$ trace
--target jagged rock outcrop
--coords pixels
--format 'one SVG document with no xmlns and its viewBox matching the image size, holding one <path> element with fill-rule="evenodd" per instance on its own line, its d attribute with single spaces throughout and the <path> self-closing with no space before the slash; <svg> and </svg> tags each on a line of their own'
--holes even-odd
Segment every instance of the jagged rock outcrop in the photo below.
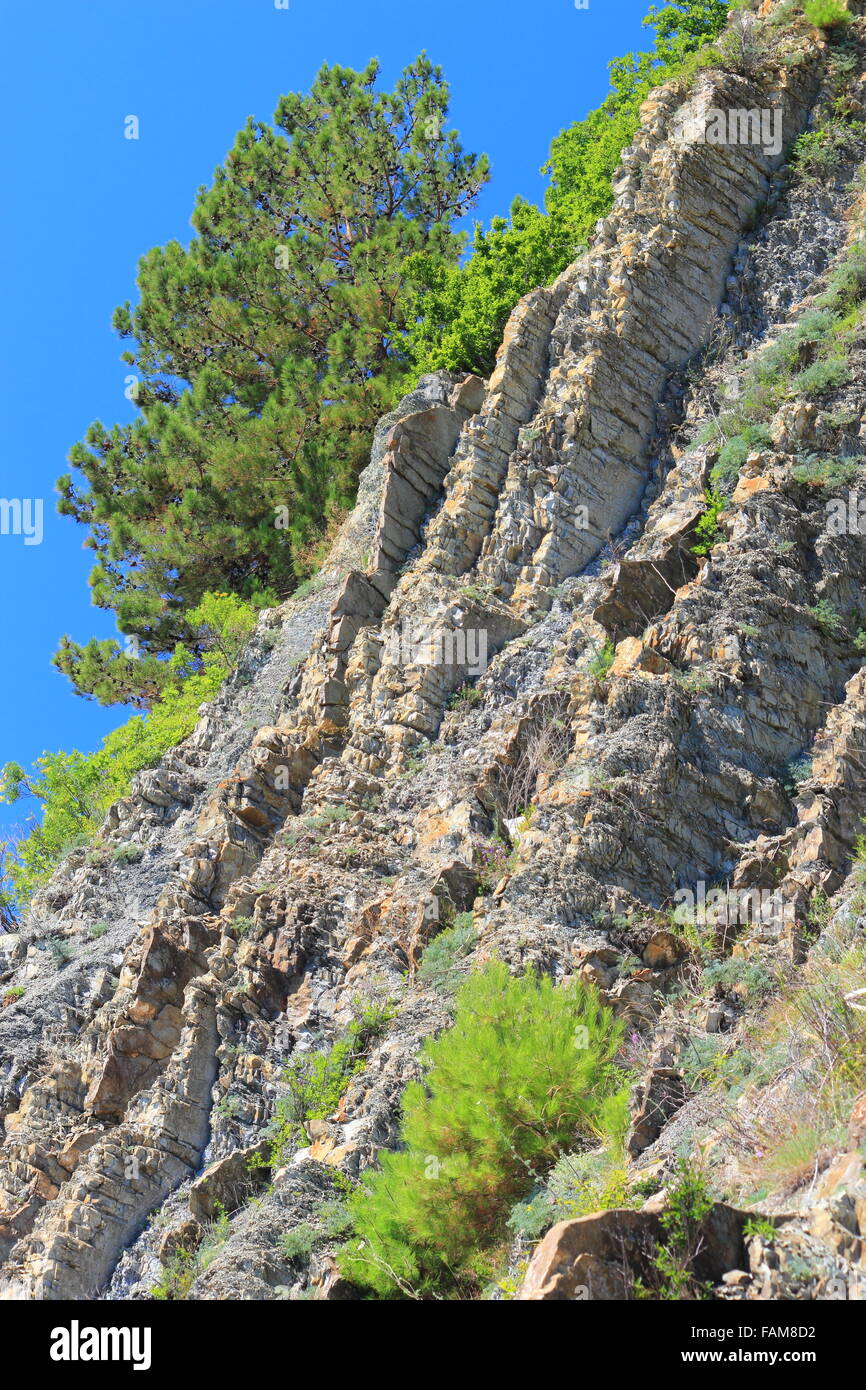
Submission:
<svg viewBox="0 0 866 1390">
<path fill-rule="evenodd" d="M 737 890 L 772 888 L 791 909 L 788 917 L 726 938 L 746 953 L 754 935 L 803 956 L 803 917 L 813 890 L 836 891 L 847 875 L 865 806 L 863 658 L 821 616 L 854 609 L 866 576 L 862 537 L 828 530 L 827 492 L 797 480 L 794 454 L 810 431 L 826 451 L 863 452 L 858 427 L 866 412 L 866 353 L 853 345 L 847 382 L 817 411 L 779 410 L 771 444 L 751 457 L 719 520 L 725 534 L 705 557 L 692 551 L 713 453 L 696 431 L 715 415 L 730 375 L 815 290 L 862 209 L 842 169 L 829 189 L 790 180 L 778 157 L 758 146 L 691 143 L 682 130 L 710 108 L 779 106 L 788 145 L 825 98 L 826 54 L 820 41 L 753 77 L 711 71 L 654 93 L 616 186 L 617 203 L 583 258 L 513 311 L 491 381 L 447 373 L 425 379 L 380 426 L 357 504 L 311 591 L 264 616 L 240 667 L 188 739 L 111 811 L 96 848 L 69 856 L 14 938 L 0 937 L 0 980 L 25 989 L 0 1012 L 0 1289 L 4 1298 L 146 1297 L 176 1250 L 196 1248 L 220 1204 L 239 1202 L 223 1245 L 186 1292 L 189 1298 L 350 1297 L 317 1212 L 397 1138 L 401 1090 L 418 1074 L 418 1043 L 448 1023 L 448 999 L 416 978 L 425 947 L 455 912 L 474 911 L 474 956 L 589 978 L 647 1046 L 690 958 L 663 911 L 677 890 L 728 878 Z M 269 1160 L 269 1134 L 288 1057 L 346 1029 L 358 1003 L 388 998 L 395 1015 L 334 1109 L 275 1172 L 260 1203 L 241 1208 L 247 1159 Z M 631 1156 L 649 1166 L 695 1105 L 665 1022 L 632 1115 Z M 533 1298 L 591 1254 L 607 1297 L 625 1296 L 610 1245 L 612 1221 L 599 1218 L 591 1250 L 557 1227 L 544 1242 L 552 1262 L 528 1281 Z M 737 1288 L 776 1276 L 735 1215 Z M 306 1262 L 279 1244 L 279 1233 L 307 1224 L 316 1236 Z M 793 793 L 785 768 L 809 750 L 813 767 Z M 625 1227 L 658 1233 L 658 1213 L 625 1213 Z M 711 1032 L 738 1016 L 727 1002 Z M 706 1278 L 732 1273 L 721 1254 Z M 854 1234 L 840 1206 L 830 1219 Z"/>
</svg>

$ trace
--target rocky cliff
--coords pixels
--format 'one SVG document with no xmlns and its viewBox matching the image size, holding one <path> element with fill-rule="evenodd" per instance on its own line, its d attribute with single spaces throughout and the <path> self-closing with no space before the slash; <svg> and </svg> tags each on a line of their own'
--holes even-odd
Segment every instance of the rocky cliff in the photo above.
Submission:
<svg viewBox="0 0 866 1390">
<path fill-rule="evenodd" d="M 420 1041 L 449 1024 L 449 997 L 417 973 L 427 947 L 455 913 L 472 913 L 472 936 L 457 973 L 489 958 L 592 980 L 628 1023 L 641 1074 L 632 1100 L 629 1185 L 647 1200 L 556 1223 L 536 1250 L 518 1236 L 509 1255 L 520 1297 L 628 1297 L 636 1271 L 623 1269 L 622 1240 L 652 1242 L 682 1146 L 706 1154 L 720 1195 L 702 1275 L 721 1297 L 820 1297 L 833 1279 L 853 1289 L 866 1235 L 863 1104 L 809 1149 L 797 1181 L 760 1166 L 778 1113 L 795 1111 L 821 1072 L 820 1020 L 807 1018 L 771 1074 L 726 1089 L 718 1079 L 777 1010 L 838 970 L 845 1026 L 859 1027 L 853 996 L 864 960 L 857 843 L 865 810 L 866 680 L 855 635 L 866 571 L 863 536 L 831 522 L 863 473 L 866 349 L 852 318 L 844 374 L 785 399 L 727 490 L 710 546 L 695 546 L 722 434 L 714 425 L 740 396 L 744 371 L 793 330 L 802 371 L 820 358 L 820 341 L 797 328 L 864 233 L 859 151 L 845 147 L 822 178 L 805 177 L 786 159 L 796 135 L 825 121 L 843 91 L 850 120 L 866 116 L 865 22 L 854 23 L 842 65 L 822 35 L 778 40 L 772 62 L 749 72 L 712 69 L 654 92 L 615 183 L 616 202 L 585 255 L 514 309 L 492 377 L 428 376 L 379 427 L 356 507 L 307 594 L 265 614 L 240 665 L 191 737 L 112 809 L 96 848 L 72 852 L 17 932 L 0 936 L 1 1285 L 5 1299 L 149 1298 L 179 1250 L 190 1254 L 186 1298 L 357 1297 L 337 1272 L 321 1213 L 397 1139 L 402 1088 L 417 1075 Z M 307 1142 L 276 1167 L 267 1140 L 288 1058 L 343 1036 L 361 1001 L 386 999 L 393 1016 L 331 1114 L 307 1124 Z M 773 910 L 742 923 L 714 918 L 715 966 L 702 969 L 700 942 L 670 919 L 676 892 L 717 884 L 772 895 Z M 714 110 L 780 111 L 785 146 L 695 140 L 693 132 Z M 718 966 L 733 960 L 774 982 L 756 994 Z M 303 1226 L 320 1234 L 294 1255 L 282 1235 Z M 815 463 L 844 457 L 844 477 Z"/>
</svg>

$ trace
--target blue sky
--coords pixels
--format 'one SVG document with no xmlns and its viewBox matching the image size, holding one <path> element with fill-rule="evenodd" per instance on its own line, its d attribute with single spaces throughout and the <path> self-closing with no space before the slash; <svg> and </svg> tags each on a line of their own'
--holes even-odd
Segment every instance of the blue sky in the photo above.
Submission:
<svg viewBox="0 0 866 1390">
<path fill-rule="evenodd" d="M 493 176 L 474 214 L 485 220 L 507 210 L 516 193 L 539 202 L 545 184 L 538 171 L 553 135 L 597 105 L 607 90 L 606 64 L 611 57 L 644 45 L 651 36 L 639 25 L 649 0 L 592 0 L 584 9 L 569 0 L 290 0 L 286 10 L 269 0 L 151 0 L 144 6 L 117 0 L 1 0 L 6 55 L 0 93 L 2 117 L 0 244 L 5 322 L 0 336 L 2 423 L 0 498 L 44 498 L 44 537 L 40 545 L 25 545 L 22 536 L 0 535 L 3 677 L 0 681 L 0 764 L 12 758 L 26 765 L 44 749 L 93 749 L 128 713 L 79 698 L 49 660 L 63 632 L 78 640 L 115 635 L 112 616 L 91 607 L 87 579 L 92 556 L 81 547 L 86 531 L 55 511 L 54 481 L 66 468 L 66 452 L 96 417 L 107 424 L 132 418 L 110 315 L 115 305 L 134 296 L 137 257 L 171 237 L 186 241 L 196 188 L 209 180 L 248 115 L 269 121 L 281 92 L 307 89 L 323 61 L 361 67 L 372 56 L 380 57 L 386 87 L 423 47 L 443 67 L 452 87 L 452 119 L 468 148 L 489 153 Z M 138 116 L 140 139 L 124 139 L 124 118 Z M 21 807 L 0 807 L 0 824 L 23 819 Z"/>
</svg>

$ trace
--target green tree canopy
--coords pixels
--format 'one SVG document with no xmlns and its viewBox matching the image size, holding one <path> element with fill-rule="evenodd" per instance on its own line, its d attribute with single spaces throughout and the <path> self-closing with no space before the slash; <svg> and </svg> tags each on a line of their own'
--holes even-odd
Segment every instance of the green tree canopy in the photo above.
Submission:
<svg viewBox="0 0 866 1390">
<path fill-rule="evenodd" d="M 176 242 L 151 250 L 138 265 L 139 303 L 116 310 L 114 326 L 131 345 L 123 359 L 135 369 L 138 416 L 132 424 L 107 427 L 96 421 L 69 454 L 76 473 L 59 479 L 60 510 L 88 526 L 97 561 L 90 580 L 95 605 L 115 611 L 120 630 L 139 639 L 139 660 L 128 659 L 117 643 L 63 644 L 54 660 L 84 694 L 151 703 L 164 679 L 158 657 L 191 636 L 184 612 L 207 591 L 226 590 L 249 597 L 268 590 L 289 592 L 327 518 L 351 503 L 376 419 L 397 398 L 406 373 L 405 333 L 414 257 L 423 251 L 428 264 L 456 262 L 463 241 L 452 229 L 487 177 L 487 160 L 464 152 L 455 132 L 446 128 L 449 92 L 441 72 L 422 53 L 388 93 L 376 90 L 377 61 L 360 71 L 323 66 L 308 95 L 289 94 L 279 101 L 274 128 L 249 120 L 210 187 L 200 189 L 193 214 L 194 237 L 187 249 Z"/>
<path fill-rule="evenodd" d="M 615 59 L 610 63 L 611 91 L 602 105 L 555 137 L 543 172 L 551 175 L 543 212 L 520 198 L 513 203 L 510 219 L 495 218 L 487 230 L 476 224 L 472 254 L 462 266 L 417 255 L 414 267 L 422 287 L 415 300 L 416 323 L 412 331 L 413 357 L 418 371 L 468 368 L 486 375 L 492 370 L 506 320 L 518 299 L 533 288 L 550 283 L 585 247 L 599 218 L 608 214 L 612 204 L 612 178 L 624 149 L 638 131 L 640 106 L 651 89 L 675 73 L 685 60 L 721 33 L 729 8 L 725 0 L 678 0 L 659 9 L 653 6 L 643 23 L 657 31 L 652 50 Z"/>
</svg>

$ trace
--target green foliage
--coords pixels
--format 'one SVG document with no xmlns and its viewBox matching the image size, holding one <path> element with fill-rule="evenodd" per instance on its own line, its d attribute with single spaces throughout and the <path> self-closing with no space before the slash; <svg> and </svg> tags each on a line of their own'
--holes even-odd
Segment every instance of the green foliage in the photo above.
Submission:
<svg viewBox="0 0 866 1390">
<path fill-rule="evenodd" d="M 405 1089 L 400 1151 L 383 1154 L 381 1171 L 348 1199 L 357 1235 L 342 1254 L 341 1267 L 348 1278 L 382 1296 L 422 1296 L 476 1285 L 479 1256 L 504 1236 L 509 1211 L 563 1152 L 573 1147 L 575 1136 L 593 1134 L 621 1080 L 613 1061 L 622 1037 L 622 1026 L 601 1003 L 592 987 L 574 978 L 564 987 L 530 973 L 513 979 L 504 965 L 495 961 L 466 979 L 458 994 L 454 1025 L 422 1050 L 425 1079 Z"/>
<path fill-rule="evenodd" d="M 622 149 L 630 144 L 639 126 L 639 108 L 651 89 L 678 71 L 686 59 L 722 30 L 728 10 L 723 0 L 677 0 L 660 8 L 652 6 L 644 23 L 656 30 L 655 43 L 651 51 L 624 55 L 610 63 L 611 92 L 599 108 L 555 137 L 543 171 L 551 176 L 543 212 L 519 197 L 512 205 L 509 219 L 495 218 L 487 230 L 476 224 L 471 256 L 460 266 L 421 254 L 410 265 L 419 283 L 414 302 L 416 321 L 410 332 L 410 351 L 418 374 L 441 368 L 491 373 L 506 320 L 520 296 L 537 287 L 551 283 L 589 241 L 596 222 L 610 211 L 613 201 L 612 178 L 620 163 Z"/>
<path fill-rule="evenodd" d="M 140 845 L 130 842 L 118 845 L 114 850 L 112 857 L 115 863 L 122 864 L 132 864 L 140 861 L 144 853 L 143 849 Z"/>
<path fill-rule="evenodd" d="M 843 457 L 835 458 L 827 458 L 809 454 L 802 463 L 795 466 L 792 471 L 795 481 L 814 487 L 829 487 L 846 486 L 853 482 L 860 476 L 862 463 L 860 459 Z"/>
<path fill-rule="evenodd" d="M 823 633 L 827 636 L 836 637 L 840 636 L 844 630 L 844 621 L 842 616 L 834 606 L 826 599 L 822 599 L 807 609 L 810 615 Z"/>
<path fill-rule="evenodd" d="M 776 1238 L 777 1232 L 775 1225 L 765 1217 L 752 1217 L 747 1220 L 743 1229 L 744 1239 L 749 1240 L 756 1237 L 760 1238 L 765 1242 L 771 1242 Z"/>
<path fill-rule="evenodd" d="M 369 1004 L 350 1024 L 344 1036 L 323 1050 L 294 1054 L 282 1078 L 289 1094 L 279 1101 L 273 1126 L 273 1146 L 266 1165 L 275 1168 L 284 1163 L 299 1141 L 304 1140 L 306 1123 L 313 1119 L 324 1119 L 335 1110 L 351 1078 L 362 1070 L 371 1047 L 394 1015 L 389 1006 Z"/>
<path fill-rule="evenodd" d="M 866 296 L 866 244 L 857 241 L 847 251 L 844 257 L 829 275 L 827 289 L 817 302 L 837 314 L 842 315 L 862 304 Z"/>
<path fill-rule="evenodd" d="M 448 708 L 454 710 L 461 710 L 470 709 L 482 703 L 484 699 L 483 691 L 476 686 L 465 684 L 451 694 L 448 701 Z"/>
<path fill-rule="evenodd" d="M 817 939 L 829 925 L 833 914 L 833 910 L 831 901 L 823 890 L 819 889 L 812 894 L 806 921 L 808 930 L 807 935 L 813 940 Z"/>
<path fill-rule="evenodd" d="M 272 127 L 248 120 L 210 186 L 200 189 L 191 218 L 195 234 L 187 248 L 174 241 L 146 253 L 138 267 L 139 303 L 118 308 L 113 325 L 131 349 L 122 355 L 137 376 L 135 422 L 110 428 L 96 421 L 69 455 L 75 473 L 59 479 L 60 509 L 89 528 L 88 544 L 97 556 L 91 580 L 94 604 L 116 611 L 120 631 L 138 636 L 144 663 L 131 664 L 112 648 L 64 646 L 58 659 L 82 691 L 116 699 L 120 683 L 161 674 L 151 659 L 189 641 L 185 611 L 209 591 L 228 590 L 249 600 L 266 590 L 289 593 L 326 521 L 351 503 L 375 422 L 401 394 L 408 366 L 404 334 L 414 315 L 413 259 L 421 253 L 434 268 L 456 261 L 463 243 L 451 225 L 468 210 L 487 176 L 486 160 L 464 152 L 447 120 L 449 92 L 441 72 L 422 53 L 388 92 L 377 89 L 378 62 L 360 70 L 323 66 L 308 93 L 281 97 Z"/>
<path fill-rule="evenodd" d="M 165 1263 L 159 1281 L 151 1288 L 151 1298 L 156 1301 L 179 1301 L 185 1299 L 196 1277 L 196 1261 L 194 1252 L 181 1247 L 174 1251 Z"/>
<path fill-rule="evenodd" d="M 815 362 L 792 378 L 791 389 L 793 394 L 818 397 L 824 396 L 846 384 L 850 377 L 850 373 L 847 362 L 842 357 L 833 357 Z"/>
<path fill-rule="evenodd" d="M 518 197 L 511 206 L 510 218 L 495 217 L 486 231 L 476 222 L 470 259 L 462 266 L 420 255 L 413 264 L 419 283 L 416 293 L 416 321 L 410 337 L 418 371 L 469 369 L 486 376 L 492 370 L 506 320 L 517 301 L 531 290 L 548 283 L 575 257 L 578 247 L 554 221 L 533 205 Z"/>
<path fill-rule="evenodd" d="M 710 477 L 721 491 L 730 490 L 750 452 L 771 446 L 772 440 L 770 421 L 783 401 L 803 396 L 819 398 L 830 394 L 846 384 L 850 376 L 847 356 L 866 295 L 866 247 L 858 243 L 848 249 L 829 275 L 827 289 L 816 301 L 816 307 L 803 315 L 797 323 L 761 351 L 742 373 L 740 393 L 731 407 L 715 422 L 701 431 L 697 442 L 706 443 L 716 431 L 725 439 Z M 846 481 L 852 477 L 853 461 L 844 457 L 831 464 L 808 459 L 794 470 L 799 481 L 821 485 Z M 804 352 L 816 358 L 807 367 L 798 371 Z"/>
<path fill-rule="evenodd" d="M 495 834 L 487 838 L 473 837 L 473 862 L 478 872 L 478 883 L 479 891 L 483 896 L 491 893 L 503 876 L 507 873 L 509 864 L 509 847 L 502 837 Z"/>
<path fill-rule="evenodd" d="M 753 961 L 738 957 L 731 957 L 709 963 L 701 973 L 701 986 L 706 989 L 717 989 L 724 993 L 739 992 L 750 998 L 763 996 L 771 993 L 775 986 L 775 979 L 769 970 L 758 961 Z"/>
<path fill-rule="evenodd" d="M 418 971 L 418 980 L 442 992 L 448 992 L 455 987 L 459 980 L 458 966 L 472 950 L 478 938 L 472 913 L 463 913 L 455 917 L 453 924 L 437 935 L 425 949 Z"/>
<path fill-rule="evenodd" d="M 277 1241 L 280 1252 L 287 1259 L 307 1259 L 317 1245 L 347 1235 L 351 1229 L 351 1219 L 344 1201 L 332 1200 L 320 1204 L 315 1210 L 317 1225 L 307 1221 L 282 1233 Z"/>
<path fill-rule="evenodd" d="M 70 942 L 60 938 L 51 938 L 46 941 L 45 947 L 52 958 L 54 965 L 59 969 L 72 960 L 75 954 L 75 946 Z"/>
<path fill-rule="evenodd" d="M 15 856 L 6 869 L 20 903 L 24 904 L 70 850 L 92 842 L 111 803 L 128 793 L 134 774 L 157 763 L 168 750 L 190 734 L 199 718 L 199 705 L 213 698 L 232 667 L 257 618 L 257 609 L 231 594 L 206 594 L 189 616 L 202 653 L 198 658 L 181 645 L 166 664 L 170 676 L 149 712 L 136 716 L 106 737 L 100 749 L 93 753 L 43 753 L 29 773 L 18 764 L 10 761 L 0 773 L 0 801 L 14 802 L 28 795 L 42 804 L 42 819 L 15 848 Z M 119 847 L 115 857 L 131 861 L 134 847 Z"/>
<path fill-rule="evenodd" d="M 589 674 L 598 681 L 604 681 L 615 659 L 615 647 L 612 638 L 607 638 L 601 648 L 596 650 L 587 667 Z"/>
<path fill-rule="evenodd" d="M 696 541 L 691 547 L 692 554 L 705 557 L 724 536 L 718 518 L 727 506 L 727 500 L 722 493 L 710 489 L 704 493 L 705 509 L 696 526 Z"/>
<path fill-rule="evenodd" d="M 326 829 L 332 825 L 347 822 L 351 816 L 347 806 L 325 806 L 320 811 L 303 818 L 303 824 L 309 830 L 315 833 Z"/>
<path fill-rule="evenodd" d="M 303 1259 L 310 1255 L 316 1242 L 316 1229 L 309 1223 L 301 1223 L 297 1226 L 280 1234 L 278 1242 L 280 1253 L 287 1259 Z"/>
<path fill-rule="evenodd" d="M 719 453 L 717 462 L 711 472 L 712 482 L 729 485 L 735 482 L 749 454 L 768 446 L 771 441 L 769 429 L 762 425 L 748 425 L 739 433 L 734 434 L 726 440 Z"/>
<path fill-rule="evenodd" d="M 217 1202 L 217 1217 L 206 1226 L 202 1240 L 194 1251 L 179 1246 L 171 1255 L 164 1266 L 160 1279 L 151 1291 L 151 1298 L 157 1301 L 181 1301 L 186 1299 L 195 1281 L 209 1266 L 225 1246 L 230 1234 L 230 1221 L 229 1216 L 222 1204 Z"/>
<path fill-rule="evenodd" d="M 704 1220 L 712 1208 L 713 1200 L 702 1174 L 693 1163 L 681 1159 L 677 1172 L 677 1180 L 669 1194 L 667 1207 L 660 1219 L 667 1239 L 658 1246 L 655 1257 L 657 1285 L 650 1296 L 662 1302 L 709 1297 L 709 1292 L 694 1278 L 693 1263 L 702 1246 Z"/>
<path fill-rule="evenodd" d="M 805 0 L 803 11 L 805 17 L 812 26 L 826 29 L 843 28 L 850 22 L 851 16 L 848 10 L 837 0 Z"/>
<path fill-rule="evenodd" d="M 791 759 L 785 765 L 780 780 L 785 791 L 791 796 L 795 793 L 800 783 L 810 777 L 812 773 L 812 759 L 805 754 Z"/>
<path fill-rule="evenodd" d="M 866 125 L 861 121 L 847 121 L 836 116 L 820 129 L 804 133 L 795 142 L 791 152 L 791 165 L 795 173 L 808 180 L 821 181 L 832 180 L 845 160 L 862 149 Z"/>
<path fill-rule="evenodd" d="M 231 919 L 230 923 L 231 929 L 240 937 L 244 936 L 253 928 L 254 924 L 253 919 L 247 916 L 242 915 Z"/>
</svg>

